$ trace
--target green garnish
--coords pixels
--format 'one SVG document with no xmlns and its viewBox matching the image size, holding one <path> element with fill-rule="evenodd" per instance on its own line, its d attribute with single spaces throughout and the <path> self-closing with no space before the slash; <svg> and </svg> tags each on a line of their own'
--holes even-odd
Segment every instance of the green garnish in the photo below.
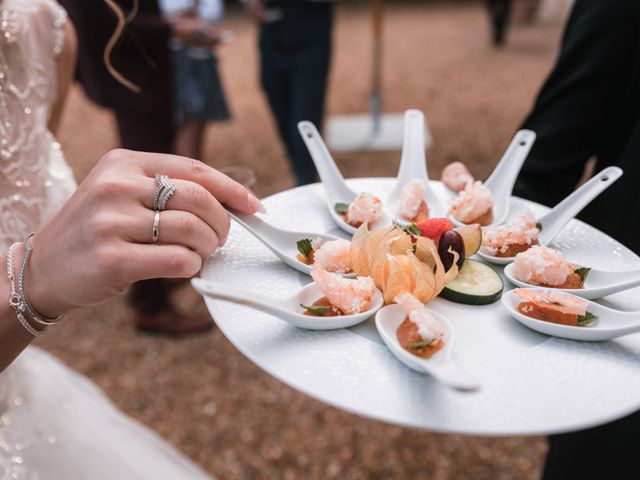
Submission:
<svg viewBox="0 0 640 480">
<path fill-rule="evenodd" d="M 303 239 L 296 242 L 297 248 L 300 253 L 308 260 L 309 258 L 309 254 L 313 253 L 313 249 L 311 240 L 307 239 Z"/>
<path fill-rule="evenodd" d="M 423 348 L 429 346 L 434 342 L 432 341 L 420 341 L 422 342 L 417 342 L 407 345 L 407 348 L 412 349 L 416 349 Z"/>
<path fill-rule="evenodd" d="M 300 305 L 300 306 L 309 312 L 314 314 L 315 315 L 319 315 L 321 316 L 328 312 L 331 308 L 330 306 L 316 306 L 312 305 L 308 306 L 301 304 Z"/>
<path fill-rule="evenodd" d="M 598 317 L 593 314 L 592 313 L 587 311 L 584 316 L 578 316 L 578 318 L 577 322 L 580 327 L 588 327 L 594 324 Z"/>
<path fill-rule="evenodd" d="M 543 227 L 541 223 L 537 222 L 539 223 L 536 223 L 536 228 L 540 231 L 542 231 Z"/>
<path fill-rule="evenodd" d="M 412 223 L 404 227 L 402 227 L 402 230 L 406 233 L 413 236 L 421 236 L 421 231 L 418 226 L 414 223 Z"/>
<path fill-rule="evenodd" d="M 346 214 L 348 211 L 349 205 L 345 203 L 336 203 L 334 207 L 336 213 L 341 214 Z"/>
<path fill-rule="evenodd" d="M 579 275 L 581 279 L 581 283 L 584 284 L 591 270 L 591 268 L 583 267 L 576 269 L 574 271 L 575 274 Z"/>
</svg>

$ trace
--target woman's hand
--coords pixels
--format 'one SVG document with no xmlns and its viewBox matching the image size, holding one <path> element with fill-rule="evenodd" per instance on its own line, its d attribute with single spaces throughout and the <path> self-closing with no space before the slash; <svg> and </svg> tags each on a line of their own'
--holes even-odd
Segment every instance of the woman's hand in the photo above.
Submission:
<svg viewBox="0 0 640 480">
<path fill-rule="evenodd" d="M 205 20 L 196 16 L 181 16 L 176 18 L 170 23 L 172 27 L 172 36 L 183 44 L 188 46 L 197 47 L 213 47 L 221 41 L 221 34 L 220 30 Z"/>
<path fill-rule="evenodd" d="M 37 232 L 32 241 L 33 251 L 25 280 L 26 293 L 35 310 L 48 317 L 54 317 L 75 308 L 98 303 L 115 296 L 136 281 L 152 278 L 190 278 L 201 269 L 203 259 L 225 243 L 229 232 L 230 220 L 222 204 L 249 215 L 263 208 L 260 202 L 244 187 L 212 168 L 198 161 L 171 155 L 143 153 L 116 149 L 104 156 L 57 215 Z M 155 173 L 167 175 L 177 188 L 160 215 L 158 244 L 152 244 L 153 209 L 152 204 L 156 184 Z"/>
</svg>

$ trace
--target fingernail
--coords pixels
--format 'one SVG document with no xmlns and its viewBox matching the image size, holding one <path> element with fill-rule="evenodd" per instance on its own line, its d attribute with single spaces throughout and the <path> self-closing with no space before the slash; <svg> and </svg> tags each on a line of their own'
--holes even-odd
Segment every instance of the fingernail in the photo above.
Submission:
<svg viewBox="0 0 640 480">
<path fill-rule="evenodd" d="M 260 200 L 255 197 L 251 192 L 248 192 L 248 203 L 250 207 L 260 213 L 266 213 L 266 209 Z"/>
</svg>

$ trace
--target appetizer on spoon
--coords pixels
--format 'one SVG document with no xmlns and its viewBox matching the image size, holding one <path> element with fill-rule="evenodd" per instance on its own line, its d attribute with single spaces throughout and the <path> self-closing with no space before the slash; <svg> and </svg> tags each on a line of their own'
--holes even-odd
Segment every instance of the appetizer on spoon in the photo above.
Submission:
<svg viewBox="0 0 640 480">
<path fill-rule="evenodd" d="M 480 181 L 469 183 L 465 187 L 452 202 L 449 212 L 450 217 L 456 225 L 479 223 L 484 227 L 501 224 L 507 219 L 509 212 L 511 195 L 516 178 L 535 140 L 536 136 L 534 132 L 529 130 L 520 130 L 514 137 L 507 150 L 489 178 L 484 183 Z"/>
<path fill-rule="evenodd" d="M 640 269 L 625 271 L 607 271 L 594 269 L 572 263 L 565 259 L 559 251 L 543 246 L 535 246 L 515 256 L 514 262 L 506 266 L 504 270 L 505 275 L 511 283 L 520 287 L 550 288 L 570 293 L 586 299 L 596 299 L 635 287 L 640 285 Z"/>
<path fill-rule="evenodd" d="M 599 341 L 608 340 L 633 333 L 640 332 L 640 312 L 624 312 L 611 309 L 568 293 L 551 290 L 524 289 L 519 288 L 506 293 L 502 298 L 503 305 L 520 323 L 538 332 L 567 339 L 585 341 Z"/>
<path fill-rule="evenodd" d="M 316 128 L 310 121 L 298 122 L 298 129 L 313 160 L 325 190 L 328 209 L 332 217 L 338 226 L 350 234 L 354 234 L 360 225 L 367 223 L 371 230 L 385 228 L 392 224 L 392 220 L 383 207 L 382 202 L 377 196 L 367 192 L 356 193 L 346 183 L 320 135 Z"/>
<path fill-rule="evenodd" d="M 401 159 L 395 186 L 387 198 L 386 205 L 397 223 L 403 226 L 410 223 L 415 223 L 433 217 L 443 217 L 446 213 L 446 208 L 430 186 L 428 177 L 425 150 L 425 124 L 423 112 L 417 110 L 406 110 L 404 118 L 404 140 Z"/>
<path fill-rule="evenodd" d="M 311 266 L 316 258 L 329 270 L 349 276 L 354 277 L 352 270 L 343 253 L 346 244 L 346 251 L 350 251 L 350 242 L 328 234 L 289 231 L 274 227 L 256 215 L 246 215 L 227 209 L 230 217 L 260 241 L 285 263 L 295 269 L 306 274 L 310 274 Z"/>
<path fill-rule="evenodd" d="M 376 327 L 381 337 L 388 348 L 399 360 L 410 368 L 419 372 L 430 374 L 436 379 L 446 385 L 458 390 L 471 391 L 479 388 L 478 381 L 461 368 L 451 357 L 451 352 L 454 339 L 454 332 L 451 324 L 444 316 L 432 310 L 428 309 L 418 300 L 407 292 L 396 297 L 397 305 L 390 305 L 383 308 L 376 314 Z"/>
<path fill-rule="evenodd" d="M 576 215 L 600 194 L 622 176 L 622 170 L 617 167 L 608 167 L 600 172 L 562 201 L 546 214 L 536 220 L 527 211 L 520 214 L 512 224 L 484 229 L 482 246 L 478 254 L 484 259 L 495 264 L 505 265 L 512 262 L 517 254 L 522 252 L 535 245 L 546 245 L 551 242 L 566 224 L 571 219 Z"/>
<path fill-rule="evenodd" d="M 378 291 L 370 278 L 347 279 L 327 271 L 317 265 L 312 271 L 313 282 L 289 297 L 281 298 L 268 297 L 252 292 L 239 291 L 222 284 L 196 278 L 192 279 L 192 285 L 196 291 L 205 296 L 249 306 L 256 309 L 273 315 L 288 323 L 303 329 L 326 330 L 346 328 L 359 324 L 374 315 L 384 305 L 382 294 Z"/>
</svg>

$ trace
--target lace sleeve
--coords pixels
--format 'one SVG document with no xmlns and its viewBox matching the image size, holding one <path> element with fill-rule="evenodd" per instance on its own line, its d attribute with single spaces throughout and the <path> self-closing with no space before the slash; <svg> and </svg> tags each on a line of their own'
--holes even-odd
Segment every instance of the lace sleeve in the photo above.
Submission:
<svg viewBox="0 0 640 480">
<path fill-rule="evenodd" d="M 54 57 L 58 57 L 64 46 L 65 36 L 65 32 L 64 27 L 67 20 L 67 14 L 63 7 L 53 0 L 51 3 L 54 18 L 53 25 L 54 40 L 53 51 Z"/>
</svg>

